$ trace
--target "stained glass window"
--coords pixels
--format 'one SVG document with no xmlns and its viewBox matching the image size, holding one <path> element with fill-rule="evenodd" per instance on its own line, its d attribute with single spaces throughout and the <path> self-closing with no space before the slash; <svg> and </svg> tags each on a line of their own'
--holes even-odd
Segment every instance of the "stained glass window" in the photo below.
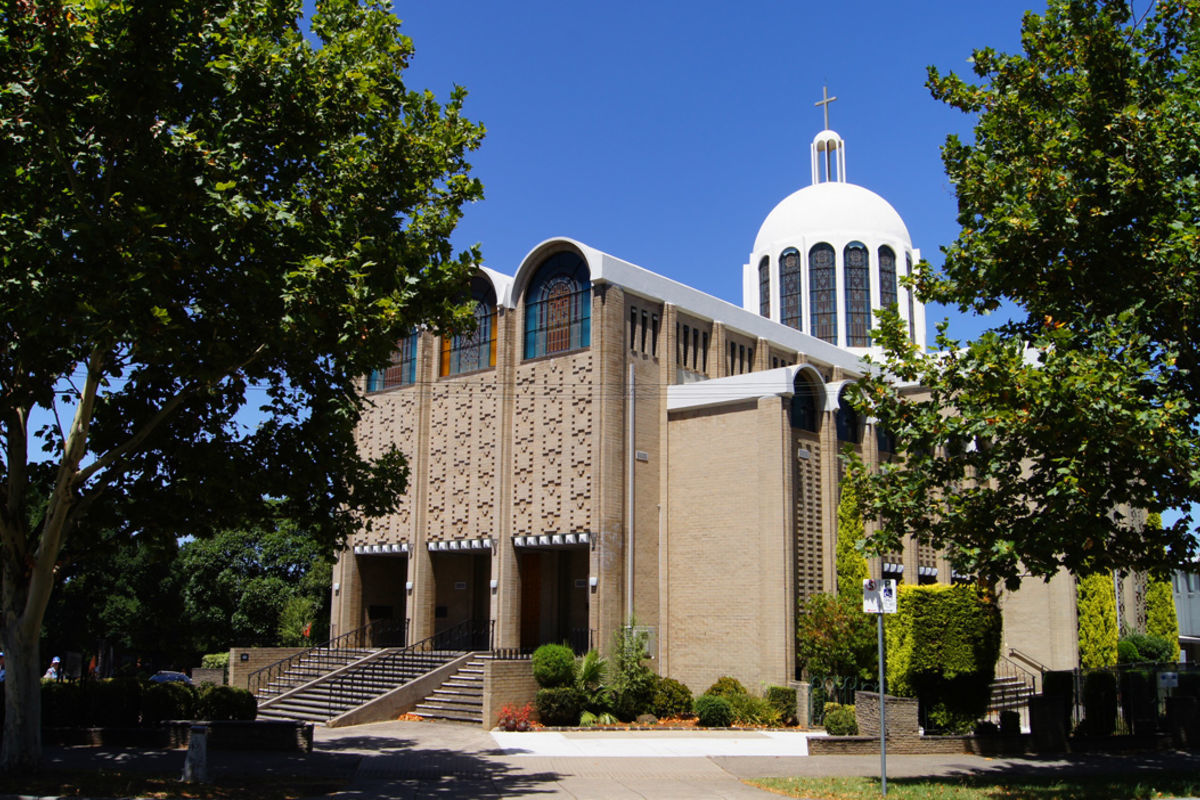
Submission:
<svg viewBox="0 0 1200 800">
<path fill-rule="evenodd" d="M 474 330 L 443 338 L 439 374 L 443 376 L 459 374 L 494 367 L 496 362 L 496 296 L 491 281 L 483 275 L 476 275 L 471 282 L 471 298 L 475 303 L 474 313 L 476 325 Z"/>
<path fill-rule="evenodd" d="M 820 406 L 817 386 L 801 372 L 797 372 L 794 381 L 794 392 L 790 412 L 790 422 L 792 427 L 811 432 L 816 432 L 818 428 Z"/>
<path fill-rule="evenodd" d="M 369 375 L 367 391 L 375 391 L 400 386 L 415 384 L 416 370 L 416 352 L 419 333 L 415 332 L 399 340 L 391 357 L 391 365 L 385 369 L 374 371 Z"/>
<path fill-rule="evenodd" d="M 766 317 L 770 317 L 770 291 L 769 268 L 769 257 L 765 256 L 761 259 L 758 269 L 759 273 L 760 305 L 760 315 Z"/>
<path fill-rule="evenodd" d="M 907 297 L 908 317 L 909 325 L 910 341 L 915 343 L 915 330 L 914 307 L 913 290 L 909 287 L 906 291 Z M 911 252 L 906 255 L 906 275 L 911 277 L 913 268 L 912 257 Z"/>
<path fill-rule="evenodd" d="M 812 330 L 812 334 L 818 338 L 837 345 L 837 319 L 836 296 L 835 253 L 831 245 L 823 242 L 812 247 L 809 254 L 810 311 Z"/>
<path fill-rule="evenodd" d="M 801 254 L 794 248 L 787 248 L 780 256 L 781 293 L 781 319 L 782 323 L 798 330 L 802 330 L 801 310 L 802 306 L 801 295 L 802 290 L 801 273 Z"/>
<path fill-rule="evenodd" d="M 861 242 L 851 242 L 844 250 L 844 267 L 845 301 L 847 332 L 847 345 L 851 347 L 866 347 L 870 345 L 871 312 L 869 277 L 869 257 L 867 248 Z"/>
<path fill-rule="evenodd" d="M 888 246 L 881 246 L 878 252 L 880 304 L 882 308 L 887 308 L 897 303 L 897 282 L 895 256 L 894 252 Z"/>
<path fill-rule="evenodd" d="M 556 254 L 547 259 L 536 272 L 525 293 L 525 359 L 587 347 L 590 343 L 590 274 L 584 259 L 574 252 L 565 251 Z"/>
<path fill-rule="evenodd" d="M 861 427 L 858 413 L 850 403 L 844 390 L 839 396 L 839 405 L 836 415 L 837 436 L 839 441 L 854 443 L 859 443 L 861 435 Z"/>
</svg>

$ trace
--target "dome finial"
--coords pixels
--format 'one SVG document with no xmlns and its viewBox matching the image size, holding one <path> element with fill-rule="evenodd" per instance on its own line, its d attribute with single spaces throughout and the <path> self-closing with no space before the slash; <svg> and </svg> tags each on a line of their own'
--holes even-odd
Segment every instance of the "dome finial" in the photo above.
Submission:
<svg viewBox="0 0 1200 800">
<path fill-rule="evenodd" d="M 827 130 L 830 128 L 829 121 L 829 104 L 838 99 L 836 96 L 832 97 L 829 97 L 827 91 L 827 86 L 823 86 L 823 99 L 813 104 L 817 106 L 823 106 L 824 116 L 824 129 Z"/>
<path fill-rule="evenodd" d="M 823 99 L 813 105 L 823 106 L 825 127 L 814 139 L 812 145 L 812 184 L 824 182 L 846 182 L 845 167 L 845 144 L 839 135 L 829 128 L 829 104 L 839 98 L 829 96 L 827 86 L 823 86 Z"/>
</svg>

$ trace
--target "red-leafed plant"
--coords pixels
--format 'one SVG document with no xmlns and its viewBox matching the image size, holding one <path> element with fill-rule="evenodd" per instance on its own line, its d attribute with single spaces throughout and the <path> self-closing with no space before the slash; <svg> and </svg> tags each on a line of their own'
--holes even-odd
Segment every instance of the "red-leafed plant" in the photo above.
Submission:
<svg viewBox="0 0 1200 800">
<path fill-rule="evenodd" d="M 529 731 L 532 726 L 531 719 L 533 708 L 531 703 L 527 703 L 523 706 L 519 707 L 512 704 L 505 704 L 501 709 L 497 724 L 500 729 L 506 731 Z"/>
</svg>

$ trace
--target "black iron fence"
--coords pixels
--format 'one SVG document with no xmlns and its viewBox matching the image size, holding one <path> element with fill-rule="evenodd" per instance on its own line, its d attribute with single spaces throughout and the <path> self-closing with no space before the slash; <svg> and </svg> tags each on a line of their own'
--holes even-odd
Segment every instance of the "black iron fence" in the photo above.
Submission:
<svg viewBox="0 0 1200 800">
<path fill-rule="evenodd" d="M 1131 734 L 1146 735 L 1170 732 L 1175 716 L 1182 713 L 1195 715 L 1200 704 L 1200 666 L 1169 663 L 1134 663 L 1100 669 L 1060 671 L 1047 671 L 1042 677 L 1043 695 L 1060 698 L 1068 732 L 1078 735 L 1099 736 Z"/>
<path fill-rule="evenodd" d="M 362 627 L 345 633 L 330 640 L 273 663 L 248 675 L 248 689 L 257 696 L 269 688 L 282 690 L 301 683 L 305 679 L 298 677 L 288 685 L 285 676 L 302 662 L 319 654 L 339 659 L 344 657 L 345 651 L 372 647 L 391 646 L 383 642 L 397 642 L 403 645 L 405 634 L 405 624 L 403 620 L 376 620 Z"/>
<path fill-rule="evenodd" d="M 823 722 L 826 703 L 854 704 L 855 700 L 855 691 L 878 692 L 878 682 L 851 676 L 831 676 L 811 675 L 807 677 L 810 683 L 809 698 L 809 719 L 811 725 L 819 725 Z"/>
</svg>

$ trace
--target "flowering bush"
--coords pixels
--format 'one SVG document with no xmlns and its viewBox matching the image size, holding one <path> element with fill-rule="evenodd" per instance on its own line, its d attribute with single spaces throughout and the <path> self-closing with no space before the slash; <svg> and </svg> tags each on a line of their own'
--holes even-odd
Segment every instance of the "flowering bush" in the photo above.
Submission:
<svg viewBox="0 0 1200 800">
<path fill-rule="evenodd" d="M 500 729 L 506 731 L 528 731 L 531 727 L 532 703 L 527 703 L 521 707 L 517 707 L 511 704 L 504 705 L 500 712 L 497 724 Z"/>
</svg>

